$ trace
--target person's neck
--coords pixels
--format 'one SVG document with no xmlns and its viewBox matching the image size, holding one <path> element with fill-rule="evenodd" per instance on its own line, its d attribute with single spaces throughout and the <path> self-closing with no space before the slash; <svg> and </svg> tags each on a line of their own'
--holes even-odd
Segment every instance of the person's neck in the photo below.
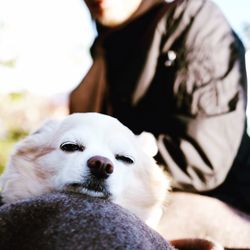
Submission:
<svg viewBox="0 0 250 250">
<path fill-rule="evenodd" d="M 130 22 L 139 17 L 148 11 L 156 5 L 157 5 L 165 1 L 166 0 L 142 0 L 142 1 L 138 8 L 131 16 L 128 20 L 120 25 L 119 25 L 115 27 L 106 27 L 99 24 L 99 28 L 100 26 L 103 34 L 103 30 L 105 34 L 108 31 L 110 31 L 112 32 L 116 30 L 118 30 L 124 27 L 130 23 Z"/>
<path fill-rule="evenodd" d="M 128 22 L 129 22 L 134 19 L 142 15 L 149 10 L 154 6 L 162 2 L 164 2 L 164 0 L 142 0 L 142 1 L 139 7 L 129 19 Z"/>
</svg>

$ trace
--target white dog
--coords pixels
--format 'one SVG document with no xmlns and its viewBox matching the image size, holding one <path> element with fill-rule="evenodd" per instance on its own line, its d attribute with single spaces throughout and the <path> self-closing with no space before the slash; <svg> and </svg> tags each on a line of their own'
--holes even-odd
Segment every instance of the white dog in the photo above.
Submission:
<svg viewBox="0 0 250 250">
<path fill-rule="evenodd" d="M 8 203 L 36 196 L 53 191 L 67 191 L 83 193 L 91 196 L 107 198 L 137 215 L 149 225 L 155 228 L 162 214 L 162 208 L 169 186 L 169 179 L 159 166 L 154 161 L 153 157 L 157 152 L 157 146 L 154 137 L 150 134 L 145 132 L 138 136 L 134 135 L 131 131 L 117 120 L 109 116 L 95 113 L 81 113 L 70 115 L 61 121 L 50 121 L 46 123 L 38 130 L 22 140 L 17 144 L 3 175 L 1 181 L 3 202 Z"/>
</svg>

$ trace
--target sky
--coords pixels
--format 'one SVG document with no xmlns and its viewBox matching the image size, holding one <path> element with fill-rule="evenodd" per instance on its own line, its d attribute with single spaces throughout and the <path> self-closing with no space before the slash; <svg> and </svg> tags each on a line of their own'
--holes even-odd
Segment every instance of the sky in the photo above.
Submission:
<svg viewBox="0 0 250 250">
<path fill-rule="evenodd" d="M 83 3 L 79 0 L 0 0 L 0 61 L 7 61 L 15 60 L 14 68 L 6 66 L 0 67 L 0 92 L 7 92 L 11 90 L 18 90 L 27 89 L 32 92 L 40 94 L 51 94 L 68 91 L 74 87 L 79 82 L 86 72 L 90 65 L 91 61 L 88 53 L 88 49 L 91 44 L 95 34 L 90 23 L 90 17 Z"/>
<path fill-rule="evenodd" d="M 221 9 L 232 26 L 235 30 L 241 37 L 242 40 L 244 41 L 245 38 L 242 33 L 242 28 L 245 22 L 250 24 L 250 13 L 249 15 L 250 7 L 250 1 L 244 0 L 214 0 L 214 1 Z"/>
<path fill-rule="evenodd" d="M 91 64 L 91 59 L 89 55 L 88 50 L 95 36 L 95 32 L 91 20 L 90 16 L 82 0 L 0 0 L 0 63 L 5 62 L 0 68 L 0 93 L 5 93 L 11 91 L 28 90 L 35 93 L 43 95 L 53 95 L 57 93 L 65 93 L 70 91 L 79 83 L 86 73 Z M 236 31 L 244 41 L 244 37 L 242 34 L 242 26 L 244 22 L 250 22 L 250 1 L 242 0 L 215 0 L 224 13 L 231 24 Z"/>
</svg>

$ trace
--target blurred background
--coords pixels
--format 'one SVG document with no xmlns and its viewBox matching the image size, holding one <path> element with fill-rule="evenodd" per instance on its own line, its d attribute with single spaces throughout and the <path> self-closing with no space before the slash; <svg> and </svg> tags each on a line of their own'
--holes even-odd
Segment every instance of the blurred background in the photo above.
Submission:
<svg viewBox="0 0 250 250">
<path fill-rule="evenodd" d="M 62 117 L 68 113 L 67 100 L 69 92 L 81 81 L 91 64 L 89 49 L 96 34 L 95 28 L 83 0 L 45 0 L 41 1 L 35 0 L 0 0 L 0 173 L 6 164 L 6 160 L 14 143 L 38 126 L 45 119 Z M 234 29 L 238 34 L 247 48 L 246 59 L 248 74 L 250 74 L 250 1 L 242 0 L 215 0 L 222 10 Z M 248 108 L 247 113 L 250 119 L 250 109 Z"/>
</svg>

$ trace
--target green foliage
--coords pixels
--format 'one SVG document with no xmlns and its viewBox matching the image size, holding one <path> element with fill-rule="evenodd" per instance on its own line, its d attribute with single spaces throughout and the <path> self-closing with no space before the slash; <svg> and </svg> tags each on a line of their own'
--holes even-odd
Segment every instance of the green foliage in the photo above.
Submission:
<svg viewBox="0 0 250 250">
<path fill-rule="evenodd" d="M 27 135 L 29 133 L 26 131 L 21 130 L 23 129 L 14 128 L 16 129 L 11 129 L 9 130 L 7 135 L 4 139 L 0 140 L 0 175 L 4 169 L 5 165 L 6 166 L 8 158 L 12 150 L 15 143 L 19 140 Z"/>
<path fill-rule="evenodd" d="M 23 92 L 13 92 L 8 95 L 10 99 L 12 102 L 21 101 L 25 98 L 25 93 Z"/>
<path fill-rule="evenodd" d="M 25 136 L 31 131 L 39 127 L 44 120 L 55 117 L 63 116 L 68 113 L 67 107 L 67 103 L 62 103 L 58 104 L 49 98 L 34 95 L 27 92 L 17 92 L 13 93 L 5 94 L 0 94 L 0 174 L 6 165 L 8 158 L 15 143 Z"/>
<path fill-rule="evenodd" d="M 11 128 L 8 132 L 8 136 L 6 137 L 10 140 L 8 141 L 17 141 L 26 136 L 27 134 L 28 136 L 28 131 L 26 131 L 22 129 L 15 128 Z"/>
<path fill-rule="evenodd" d="M 6 67 L 10 68 L 14 68 L 16 65 L 16 60 L 14 59 L 9 59 L 11 60 L 1 61 L 0 60 L 0 65 Z"/>
<path fill-rule="evenodd" d="M 0 153 L 0 175 L 4 169 L 4 168 L 6 165 L 9 155 L 10 154 L 12 149 L 15 142 L 14 140 L 4 139 L 6 140 L 0 140 L 0 150 L 1 148 Z"/>
</svg>

